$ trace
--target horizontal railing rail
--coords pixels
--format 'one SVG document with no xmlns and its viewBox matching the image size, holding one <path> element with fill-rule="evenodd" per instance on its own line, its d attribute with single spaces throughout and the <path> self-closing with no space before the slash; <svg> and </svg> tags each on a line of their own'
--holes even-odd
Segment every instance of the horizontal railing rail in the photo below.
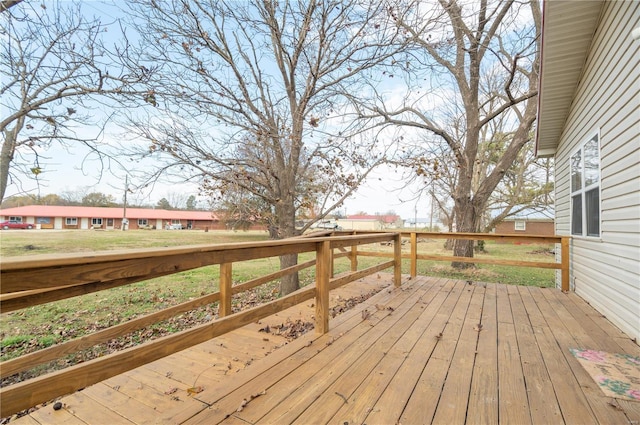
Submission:
<svg viewBox="0 0 640 425">
<path fill-rule="evenodd" d="M 394 285 L 399 286 L 401 278 L 400 233 L 375 233 L 364 235 L 347 235 L 330 237 L 319 235 L 284 240 L 173 248 L 145 249 L 87 254 L 51 255 L 2 259 L 0 271 L 0 308 L 6 312 L 106 289 L 112 288 L 205 266 L 220 265 L 219 291 L 64 343 L 0 363 L 0 373 L 5 377 L 126 334 L 192 309 L 214 302 L 219 302 L 219 319 L 127 349 L 0 389 L 1 415 L 5 417 L 24 409 L 74 391 L 221 335 L 314 297 L 316 306 L 315 323 L 316 332 L 323 333 L 328 332 L 329 312 L 329 290 L 385 269 L 394 267 Z M 316 269 L 316 283 L 279 299 L 236 313 L 231 312 L 231 296 L 314 265 Z M 304 252 L 315 252 L 315 259 L 233 286 L 232 281 L 232 263 Z M 395 259 L 357 271 L 356 246 L 382 242 L 394 242 Z M 351 257 L 351 271 L 333 278 L 333 259 L 345 256 Z M 344 250 L 351 247 L 351 252 Z"/>
<path fill-rule="evenodd" d="M 569 250 L 570 236 L 563 236 L 506 234 L 484 233 L 451 233 L 429 232 L 404 232 L 399 232 L 402 238 L 409 239 L 410 243 L 410 253 L 401 254 L 402 258 L 410 259 L 410 275 L 414 278 L 417 274 L 417 268 L 418 260 L 425 260 L 449 262 L 460 262 L 525 267 L 555 269 L 561 271 L 561 291 L 568 292 L 570 288 L 569 275 Z M 471 258 L 455 256 L 431 255 L 418 253 L 418 238 L 466 240 L 490 240 L 508 243 L 536 243 L 545 244 L 549 243 L 560 244 L 561 253 L 560 262 L 541 262 L 501 259 L 479 258 L 475 256 Z M 357 252 L 358 256 L 379 257 L 393 257 L 394 254 L 387 252 Z M 371 231 L 344 231 L 337 234 L 359 234 L 363 235 L 371 233 Z"/>
</svg>

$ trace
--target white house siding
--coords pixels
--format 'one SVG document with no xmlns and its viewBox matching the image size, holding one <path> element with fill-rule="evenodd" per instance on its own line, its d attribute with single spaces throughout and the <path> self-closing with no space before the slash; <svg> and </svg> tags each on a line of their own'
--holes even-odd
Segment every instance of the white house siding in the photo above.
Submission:
<svg viewBox="0 0 640 425">
<path fill-rule="evenodd" d="M 631 39 L 631 31 L 640 25 L 640 2 L 615 1 L 605 3 L 601 21 L 595 35 L 582 78 L 577 90 L 556 154 L 556 234 L 570 235 L 569 157 L 581 143 L 598 131 L 600 135 L 601 177 L 601 238 L 574 237 L 572 241 L 571 282 L 577 293 L 638 342 L 640 341 L 640 84 L 640 41 Z"/>
</svg>

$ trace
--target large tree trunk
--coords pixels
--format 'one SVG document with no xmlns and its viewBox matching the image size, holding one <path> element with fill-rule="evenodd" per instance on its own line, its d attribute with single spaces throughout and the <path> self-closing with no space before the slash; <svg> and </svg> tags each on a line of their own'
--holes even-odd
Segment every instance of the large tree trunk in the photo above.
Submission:
<svg viewBox="0 0 640 425">
<path fill-rule="evenodd" d="M 279 235 L 282 239 L 295 236 L 296 231 L 295 226 L 295 208 L 292 196 L 288 196 L 276 205 L 276 211 L 279 231 Z M 280 296 L 292 293 L 300 288 L 298 272 L 292 274 L 286 275 L 281 278 L 280 287 Z M 280 256 L 280 263 L 281 269 L 294 266 L 298 263 L 298 254 L 287 254 Z"/>
<path fill-rule="evenodd" d="M 457 199 L 455 207 L 456 211 L 456 232 L 472 233 L 477 231 L 476 226 L 479 214 L 477 209 L 472 200 L 467 197 L 461 199 Z M 473 258 L 474 254 L 473 246 L 475 241 L 469 240 L 456 239 L 454 242 L 453 251 L 454 256 Z M 459 262 L 452 262 L 452 267 L 458 269 L 465 269 L 475 267 L 475 263 Z"/>
</svg>

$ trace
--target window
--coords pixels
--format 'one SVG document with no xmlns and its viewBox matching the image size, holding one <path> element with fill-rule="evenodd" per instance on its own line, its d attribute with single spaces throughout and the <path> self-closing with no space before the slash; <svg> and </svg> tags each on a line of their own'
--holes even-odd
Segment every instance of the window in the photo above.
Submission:
<svg viewBox="0 0 640 425">
<path fill-rule="evenodd" d="M 138 219 L 138 226 L 147 226 L 148 222 L 148 220 L 146 219 Z"/>
<path fill-rule="evenodd" d="M 22 217 L 10 216 L 9 219 L 10 222 L 21 223 L 22 221 Z"/>
<path fill-rule="evenodd" d="M 177 224 L 181 224 L 181 221 L 178 219 L 172 219 L 171 222 L 171 224 L 175 225 Z"/>
<path fill-rule="evenodd" d="M 571 179 L 571 234 L 579 236 L 600 237 L 600 168 L 599 145 L 599 135 L 596 134 L 579 148 L 571 157 L 570 161 Z"/>
<path fill-rule="evenodd" d="M 92 218 L 92 225 L 96 225 L 101 226 L 103 221 L 103 219 L 101 218 Z"/>
<path fill-rule="evenodd" d="M 514 227 L 515 231 L 525 231 L 526 229 L 526 222 L 521 220 L 516 220 L 514 224 Z"/>
<path fill-rule="evenodd" d="M 66 220 L 66 225 L 77 225 L 77 218 L 74 217 L 72 218 L 67 217 Z"/>
</svg>

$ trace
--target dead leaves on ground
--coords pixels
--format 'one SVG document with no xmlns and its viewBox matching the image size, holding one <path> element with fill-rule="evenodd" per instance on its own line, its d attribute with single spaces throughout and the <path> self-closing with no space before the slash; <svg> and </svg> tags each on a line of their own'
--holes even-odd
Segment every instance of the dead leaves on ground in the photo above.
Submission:
<svg viewBox="0 0 640 425">
<path fill-rule="evenodd" d="M 259 329 L 259 332 L 263 332 L 282 336 L 286 338 L 290 341 L 299 337 L 311 330 L 314 329 L 314 322 L 297 319 L 293 321 L 288 318 L 286 322 L 279 325 L 271 326 L 267 325 Z"/>
</svg>

